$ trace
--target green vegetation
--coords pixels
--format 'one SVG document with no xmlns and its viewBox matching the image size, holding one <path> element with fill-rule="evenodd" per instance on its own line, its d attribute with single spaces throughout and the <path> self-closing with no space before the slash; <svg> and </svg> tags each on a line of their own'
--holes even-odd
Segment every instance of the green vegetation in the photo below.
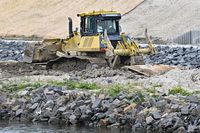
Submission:
<svg viewBox="0 0 200 133">
<path fill-rule="evenodd" d="M 81 82 L 76 82 L 71 80 L 67 80 L 66 83 L 66 84 L 69 90 L 70 89 L 81 89 L 92 90 L 96 90 L 100 88 L 96 85 L 98 84 L 93 83 Z"/>
<path fill-rule="evenodd" d="M 39 82 L 33 82 L 35 83 L 26 82 L 19 82 L 21 83 L 17 83 L 6 85 L 2 85 L 2 89 L 4 89 L 2 91 L 10 92 L 14 92 L 22 90 L 26 88 L 26 87 L 30 87 L 31 89 L 35 89 L 40 87 L 43 85 Z"/>
<path fill-rule="evenodd" d="M 2 85 L 3 90 L 7 92 L 14 92 L 14 93 L 21 90 L 26 89 L 24 88 L 28 87 L 32 89 L 35 89 L 40 87 L 44 85 L 49 85 L 53 86 L 60 87 L 66 86 L 66 88 L 71 90 L 76 89 L 90 90 L 94 92 L 95 93 L 104 93 L 109 95 L 110 96 L 116 96 L 118 93 L 123 92 L 127 94 L 133 92 L 131 93 L 135 92 L 134 86 L 140 86 L 143 84 L 135 83 L 131 83 L 124 85 L 118 84 L 103 86 L 102 85 L 100 86 L 95 83 L 91 83 L 83 82 L 82 81 L 78 82 L 70 80 L 57 81 L 53 80 L 45 81 L 36 81 L 32 82 L 29 80 L 25 78 L 20 82 L 15 83 L 7 84 Z"/>
<path fill-rule="evenodd" d="M 144 86 L 142 83 L 129 83 L 124 85 L 124 84 L 103 85 L 98 85 L 95 83 L 91 83 L 80 81 L 79 82 L 71 80 L 66 79 L 62 81 L 48 80 L 50 81 L 38 81 L 30 82 L 32 81 L 26 79 L 22 79 L 22 81 L 17 83 L 5 84 L 2 85 L 1 90 L 7 92 L 11 93 L 13 92 L 14 93 L 21 90 L 26 89 L 24 88 L 28 87 L 33 90 L 45 85 L 60 87 L 66 86 L 66 88 L 71 90 L 76 89 L 89 90 L 97 94 L 102 93 L 106 94 L 112 97 L 113 97 L 122 92 L 125 94 L 129 94 L 133 93 L 137 94 L 137 97 L 133 99 L 132 98 L 132 102 L 140 102 L 144 101 L 145 97 L 145 95 L 148 96 L 158 97 L 159 95 L 160 94 L 156 91 L 156 87 L 161 87 L 160 85 L 156 85 L 156 84 L 146 88 Z M 179 94 L 185 96 L 187 96 L 191 94 L 200 94 L 200 91 L 197 91 L 190 93 L 179 86 L 176 86 L 169 90 L 169 95 L 174 95 Z"/>
<path fill-rule="evenodd" d="M 40 87 L 45 85 L 49 85 L 53 86 L 60 87 L 66 86 L 66 88 L 71 90 L 75 89 L 90 90 L 94 92 L 95 93 L 104 93 L 110 96 L 115 96 L 121 92 L 126 93 L 124 94 L 135 93 L 141 93 L 141 94 L 145 91 L 143 90 L 139 90 L 135 87 L 141 86 L 140 87 L 144 85 L 140 83 L 129 83 L 125 85 L 119 84 L 108 85 L 102 86 L 95 84 L 97 83 L 93 83 L 81 82 L 83 81 L 78 82 L 70 80 L 57 81 L 53 80 L 45 81 L 36 81 L 32 82 L 29 80 L 25 78 L 20 82 L 11 84 L 8 84 L 2 85 L 3 90 L 9 92 L 16 92 L 24 89 L 27 87 L 31 88 L 32 90 Z M 148 90 L 144 90 L 147 92 L 155 92 L 155 89 L 151 88 L 146 89 Z M 141 99 L 143 99 L 142 97 Z"/>
<path fill-rule="evenodd" d="M 54 86 L 61 87 L 66 85 L 66 82 L 64 81 L 60 81 L 50 80 L 46 82 L 48 83 L 46 84 Z M 44 85 L 44 82 L 43 83 Z"/>
<path fill-rule="evenodd" d="M 155 97 L 159 97 L 158 91 L 155 89 L 158 87 L 162 87 L 162 85 L 158 84 L 153 84 L 149 87 L 145 88 L 144 89 L 143 93 L 145 93 L 151 96 L 157 98 Z"/>
<path fill-rule="evenodd" d="M 122 85 L 117 84 L 115 85 L 109 86 L 104 89 L 104 92 L 109 95 L 111 96 L 115 96 L 122 91 L 124 91 Z"/>
<path fill-rule="evenodd" d="M 67 86 L 68 89 L 81 89 L 90 90 L 94 90 L 101 89 L 97 86 L 98 85 L 94 83 L 80 82 L 76 82 L 71 80 L 57 81 L 53 80 L 45 81 L 37 81 L 31 82 L 25 79 L 20 82 L 11 84 L 3 84 L 2 87 L 3 90 L 1 91 L 5 91 L 10 93 L 11 92 L 15 92 L 25 89 L 27 87 L 32 88 L 30 89 L 35 89 L 40 87 L 44 85 L 49 85 L 58 87 Z"/>
<path fill-rule="evenodd" d="M 103 92 L 104 93 L 108 94 L 110 96 L 115 96 L 119 93 L 122 92 L 126 94 L 133 93 L 137 93 L 141 91 L 135 88 L 138 86 L 142 86 L 142 84 L 140 83 L 129 83 L 127 84 L 115 84 L 108 86 L 104 87 Z"/>
<path fill-rule="evenodd" d="M 173 87 L 173 88 L 169 90 L 169 95 L 174 95 L 179 94 L 185 96 L 187 96 L 191 94 L 192 93 L 190 93 L 184 89 L 180 86 L 175 86 L 177 87 Z"/>
<path fill-rule="evenodd" d="M 145 90 L 146 92 L 155 94 L 156 92 L 156 88 L 154 87 L 148 87 L 150 88 L 145 88 Z"/>
</svg>

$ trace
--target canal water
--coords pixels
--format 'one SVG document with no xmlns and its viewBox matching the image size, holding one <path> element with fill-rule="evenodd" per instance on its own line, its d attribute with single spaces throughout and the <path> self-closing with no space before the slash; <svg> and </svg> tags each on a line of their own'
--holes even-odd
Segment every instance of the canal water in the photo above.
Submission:
<svg viewBox="0 0 200 133">
<path fill-rule="evenodd" d="M 111 129 L 105 128 L 101 128 L 89 127 L 65 126 L 55 126 L 46 124 L 30 123 L 24 123 L 14 122 L 0 121 L 0 133 L 131 133 L 131 129 L 125 129 L 109 128 Z"/>
</svg>

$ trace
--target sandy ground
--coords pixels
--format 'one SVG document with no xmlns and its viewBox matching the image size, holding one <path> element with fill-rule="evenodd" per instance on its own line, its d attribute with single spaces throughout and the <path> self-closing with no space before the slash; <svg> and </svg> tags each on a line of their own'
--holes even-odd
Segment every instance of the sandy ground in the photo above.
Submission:
<svg viewBox="0 0 200 133">
<path fill-rule="evenodd" d="M 79 27 L 79 19 L 76 15 L 79 13 L 102 9 L 107 10 L 117 10 L 123 14 L 129 12 L 144 0 L 102 0 L 104 1 L 98 0 L 33 0 L 29 1 L 25 0 L 0 0 L 0 36 L 7 35 L 12 35 L 21 36 L 19 35 L 31 36 L 33 35 L 45 37 L 56 37 L 63 38 L 67 36 L 67 17 L 72 17 L 75 25 Z"/>
<path fill-rule="evenodd" d="M 132 36 L 142 36 L 145 28 L 148 28 L 151 35 L 155 37 L 161 37 L 164 39 L 170 39 L 191 30 L 199 30 L 200 25 L 199 21 L 200 17 L 200 1 L 198 0 L 145 0 L 145 2 L 139 6 L 134 10 L 128 14 L 124 16 L 123 20 L 121 22 L 123 29 Z"/>
</svg>

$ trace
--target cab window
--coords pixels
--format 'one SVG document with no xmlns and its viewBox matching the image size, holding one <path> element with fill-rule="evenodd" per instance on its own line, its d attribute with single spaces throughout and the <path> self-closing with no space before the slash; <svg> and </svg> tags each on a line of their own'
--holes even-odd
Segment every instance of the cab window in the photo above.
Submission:
<svg viewBox="0 0 200 133">
<path fill-rule="evenodd" d="M 112 34 L 117 32 L 116 20 L 100 20 L 102 21 L 98 20 L 97 21 L 97 32 L 99 33 L 103 33 L 105 30 L 106 29 L 108 34 Z"/>
<path fill-rule="evenodd" d="M 86 17 L 84 21 L 85 22 L 84 25 L 84 32 L 87 33 L 93 33 L 94 31 L 93 24 L 94 26 L 94 19 L 91 17 Z"/>
</svg>

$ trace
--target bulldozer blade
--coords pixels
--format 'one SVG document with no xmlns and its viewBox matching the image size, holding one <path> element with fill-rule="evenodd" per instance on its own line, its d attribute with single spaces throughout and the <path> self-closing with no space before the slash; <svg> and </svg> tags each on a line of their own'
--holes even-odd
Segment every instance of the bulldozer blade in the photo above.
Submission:
<svg viewBox="0 0 200 133">
<path fill-rule="evenodd" d="M 34 51 L 35 47 L 35 43 L 30 43 L 26 45 L 24 52 L 23 61 L 27 63 L 32 63 L 33 61 Z"/>
<path fill-rule="evenodd" d="M 143 75 L 146 76 L 151 77 L 149 76 L 159 75 L 163 74 L 171 70 L 177 68 L 174 66 L 164 65 L 158 64 L 160 65 L 140 65 L 128 66 L 124 66 L 124 68 L 129 70 Z"/>
</svg>

